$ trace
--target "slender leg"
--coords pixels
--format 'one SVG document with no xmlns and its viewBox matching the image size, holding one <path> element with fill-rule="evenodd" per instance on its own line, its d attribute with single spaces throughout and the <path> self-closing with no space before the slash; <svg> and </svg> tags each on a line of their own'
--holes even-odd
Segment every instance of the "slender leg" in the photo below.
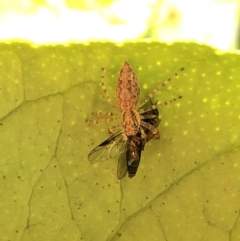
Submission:
<svg viewBox="0 0 240 241">
<path fill-rule="evenodd" d="M 183 68 L 182 68 L 178 70 L 173 76 L 169 78 L 159 85 L 153 90 L 150 92 L 144 102 L 139 105 L 138 104 L 138 108 L 142 106 L 148 102 L 156 93 L 170 82 L 173 78 L 177 77 L 180 73 L 181 72 L 185 69 Z"/>
</svg>

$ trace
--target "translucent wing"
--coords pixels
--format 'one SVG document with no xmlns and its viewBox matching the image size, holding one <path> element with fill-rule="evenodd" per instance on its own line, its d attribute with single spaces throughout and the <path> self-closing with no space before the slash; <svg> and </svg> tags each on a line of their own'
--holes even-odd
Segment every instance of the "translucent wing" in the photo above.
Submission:
<svg viewBox="0 0 240 241">
<path fill-rule="evenodd" d="M 120 155 L 124 146 L 126 142 L 123 138 L 122 133 L 122 131 L 118 131 L 113 135 L 111 136 L 99 145 L 96 147 L 89 153 L 88 158 L 91 163 L 96 162 L 104 161 L 110 159 L 114 158 Z"/>
<path fill-rule="evenodd" d="M 128 140 L 126 141 L 125 142 L 123 146 L 122 144 L 122 147 L 118 160 L 117 174 L 117 178 L 120 180 L 126 175 L 127 171 L 126 154 L 126 153 L 129 149 L 129 140 Z"/>
</svg>

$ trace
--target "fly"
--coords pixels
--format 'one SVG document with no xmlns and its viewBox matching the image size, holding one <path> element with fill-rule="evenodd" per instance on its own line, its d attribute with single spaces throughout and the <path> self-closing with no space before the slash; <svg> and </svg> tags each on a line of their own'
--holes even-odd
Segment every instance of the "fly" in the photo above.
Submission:
<svg viewBox="0 0 240 241">
<path fill-rule="evenodd" d="M 148 125 L 152 126 L 151 130 L 143 126 L 142 130 L 132 136 L 128 136 L 127 139 L 124 137 L 122 131 L 118 131 L 103 142 L 91 151 L 88 158 L 91 163 L 95 162 L 102 161 L 109 159 L 118 158 L 117 176 L 120 181 L 128 172 L 129 179 L 130 178 L 134 177 L 138 169 L 140 162 L 141 157 L 141 153 L 144 149 L 146 142 L 152 139 L 159 139 L 160 136 L 158 131 L 155 131 L 160 122 L 158 109 L 152 109 L 141 115 L 142 118 L 144 118 L 144 122 L 148 127 Z"/>
<path fill-rule="evenodd" d="M 127 147 L 126 150 L 126 154 L 123 154 L 119 156 L 118 163 L 118 170 L 117 168 L 118 179 L 122 179 L 128 172 L 128 176 L 131 180 L 136 174 L 139 166 L 140 165 L 141 153 L 144 149 L 146 142 L 147 142 L 152 139 L 159 139 L 160 135 L 158 131 L 155 133 L 144 127 L 143 129 L 144 131 L 144 135 L 140 131 L 135 135 L 131 137 L 128 137 L 128 142 L 126 143 Z M 145 122 L 151 125 L 155 128 L 160 124 L 159 113 L 158 109 L 154 109 L 145 113 L 145 117 L 148 116 L 148 115 L 154 117 L 149 119 L 145 119 Z"/>
</svg>

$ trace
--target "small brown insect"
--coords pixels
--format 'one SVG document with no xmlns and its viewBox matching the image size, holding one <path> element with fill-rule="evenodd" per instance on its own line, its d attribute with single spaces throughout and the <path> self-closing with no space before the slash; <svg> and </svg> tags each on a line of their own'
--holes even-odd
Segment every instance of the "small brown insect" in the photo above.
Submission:
<svg viewBox="0 0 240 241">
<path fill-rule="evenodd" d="M 137 106 L 140 91 L 139 84 L 131 67 L 126 61 L 122 67 L 119 75 L 116 90 L 117 104 L 122 113 L 122 129 L 118 131 L 114 135 L 113 131 L 118 127 L 109 128 L 110 137 L 98 146 L 92 150 L 88 156 L 88 158 L 91 163 L 99 161 L 103 161 L 109 159 L 114 158 L 118 156 L 118 179 L 122 179 L 126 175 L 127 171 L 130 178 L 135 175 L 140 162 L 141 152 L 148 141 L 152 139 L 159 139 L 159 132 L 157 128 L 160 122 L 157 106 L 166 105 L 182 97 L 180 96 L 168 101 L 152 104 L 151 99 L 155 93 L 168 83 L 171 79 L 170 77 L 149 94 L 144 102 Z M 112 106 L 114 105 L 102 80 L 102 88 L 107 98 L 108 103 Z M 99 123 L 108 122 L 113 121 L 113 118 L 106 118 L 87 122 Z M 112 116 L 113 112 L 99 112 L 94 115 L 104 116 Z M 144 106 L 148 103 L 150 103 L 149 107 Z M 177 76 L 178 72 L 174 75 Z"/>
</svg>

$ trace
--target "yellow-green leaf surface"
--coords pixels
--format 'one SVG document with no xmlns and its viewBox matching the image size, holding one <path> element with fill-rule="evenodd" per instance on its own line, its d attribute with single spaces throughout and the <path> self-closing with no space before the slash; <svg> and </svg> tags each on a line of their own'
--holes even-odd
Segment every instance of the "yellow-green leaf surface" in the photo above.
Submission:
<svg viewBox="0 0 240 241">
<path fill-rule="evenodd" d="M 159 43 L 127 43 L 118 47 L 112 43 L 92 43 L 87 45 L 51 46 L 31 47 L 25 43 L 0 44 L 0 138 L 1 181 L 0 186 L 0 240 L 12 241 L 65 240 L 98 240 L 134 240 L 180 241 L 184 240 L 207 241 L 240 240 L 240 112 L 240 56 L 232 53 L 221 53 L 209 47 L 190 43 L 177 43 L 170 45 Z M 141 88 L 140 101 L 145 99 L 148 93 L 166 79 L 172 76 L 181 67 L 186 68 L 177 78 L 173 78 L 169 85 L 161 89 L 154 97 L 159 103 L 182 95 L 182 99 L 168 105 L 159 107 L 161 118 L 159 129 L 161 136 L 160 140 L 152 140 L 146 144 L 137 175 L 131 181 L 127 177 L 120 181 L 116 178 L 117 160 L 110 160 L 91 165 L 87 158 L 89 152 L 108 137 L 107 128 L 116 124 L 121 124 L 120 120 L 104 124 L 87 124 L 85 119 L 91 119 L 93 111 L 119 111 L 108 105 L 100 86 L 102 70 L 104 66 L 104 79 L 111 98 L 115 101 L 115 87 L 119 71 L 124 61 L 128 61 L 134 69 Z"/>
</svg>

